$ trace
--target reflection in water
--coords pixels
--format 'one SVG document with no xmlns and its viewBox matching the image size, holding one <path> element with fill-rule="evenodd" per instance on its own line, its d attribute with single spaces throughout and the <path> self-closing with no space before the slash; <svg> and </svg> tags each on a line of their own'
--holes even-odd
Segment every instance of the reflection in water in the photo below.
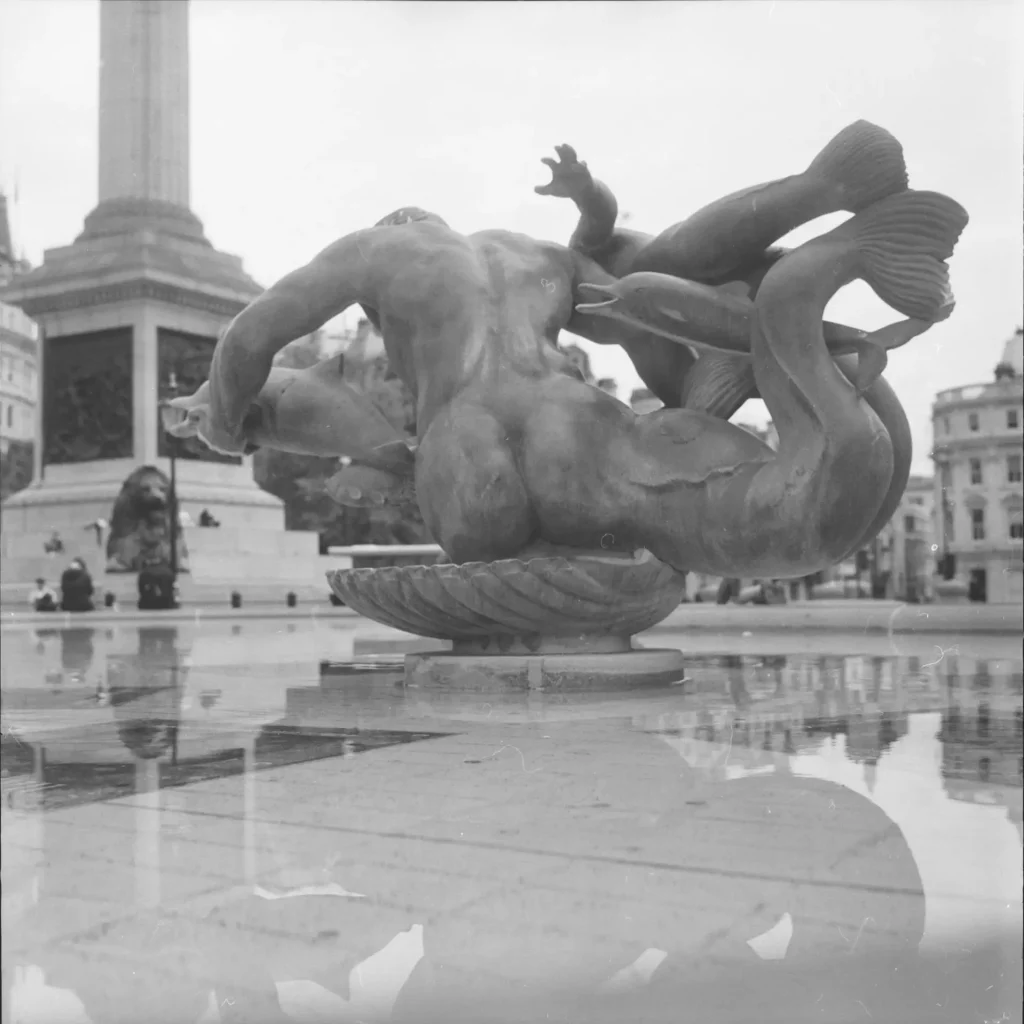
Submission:
<svg viewBox="0 0 1024 1024">
<path fill-rule="evenodd" d="M 169 752 L 172 765 L 177 762 L 177 739 L 187 670 L 181 665 L 177 628 L 144 626 L 138 629 L 138 652 L 109 660 L 107 674 L 107 690 L 117 723 L 118 734 L 125 747 L 139 760 L 153 760 Z"/>
<path fill-rule="evenodd" d="M 3 753 L 4 1020 L 49 1021 L 63 1004 L 71 1021 L 473 1020 L 678 1020 L 684 1004 L 701 1020 L 999 1020 L 1018 954 L 981 948 L 936 962 L 917 957 L 932 896 L 922 865 L 928 852 L 870 794 L 897 787 L 920 722 L 935 720 L 936 764 L 915 763 L 939 826 L 951 800 L 1020 825 L 1021 679 L 1019 662 L 972 664 L 954 654 L 931 666 L 918 659 L 731 655 L 693 660 L 686 692 L 654 691 L 603 704 L 584 696 L 504 694 L 487 700 L 397 687 L 394 669 L 369 661 L 306 686 L 282 679 L 279 706 L 245 710 L 242 695 L 264 669 L 212 673 L 189 661 L 189 639 L 163 626 L 128 634 L 129 649 L 106 652 L 107 708 L 80 711 L 83 726 L 33 733 L 35 719 L 12 716 L 5 682 Z M 858 786 L 810 776 L 824 754 L 838 754 Z"/>
<path fill-rule="evenodd" d="M 93 629 L 85 628 L 69 628 L 60 631 L 61 662 L 64 673 L 70 681 L 76 682 L 84 678 L 91 667 L 94 658 Z"/>
</svg>

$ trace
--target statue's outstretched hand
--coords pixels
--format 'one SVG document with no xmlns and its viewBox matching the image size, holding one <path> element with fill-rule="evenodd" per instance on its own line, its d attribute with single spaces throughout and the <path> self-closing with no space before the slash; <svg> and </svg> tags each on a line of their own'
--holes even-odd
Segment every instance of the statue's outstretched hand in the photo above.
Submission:
<svg viewBox="0 0 1024 1024">
<path fill-rule="evenodd" d="M 552 171 L 552 180 L 548 185 L 535 186 L 535 193 L 573 199 L 582 198 L 592 185 L 593 180 L 585 162 L 579 160 L 573 147 L 569 145 L 559 145 L 554 148 L 559 159 L 542 158 L 542 162 Z"/>
</svg>

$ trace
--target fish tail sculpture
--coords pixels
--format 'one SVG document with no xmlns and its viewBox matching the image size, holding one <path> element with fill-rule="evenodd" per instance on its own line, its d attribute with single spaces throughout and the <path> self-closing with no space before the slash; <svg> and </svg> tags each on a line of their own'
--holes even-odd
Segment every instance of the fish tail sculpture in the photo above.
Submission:
<svg viewBox="0 0 1024 1024">
<path fill-rule="evenodd" d="M 835 189 L 835 201 L 840 209 L 856 213 L 865 209 L 877 201 L 907 189 L 908 181 L 901 145 L 888 131 L 863 120 L 851 124 L 836 135 L 813 160 L 802 176 L 806 179 L 820 182 Z"/>
<path fill-rule="evenodd" d="M 949 315 L 953 307 L 946 263 L 968 219 L 965 210 L 952 200 L 936 193 L 905 191 L 879 201 L 830 232 L 795 249 L 768 272 L 754 304 L 751 345 L 753 376 L 779 433 L 778 452 L 749 458 L 737 444 L 737 458 L 717 460 L 709 448 L 718 443 L 724 453 L 735 428 L 727 423 L 688 443 L 691 467 L 697 460 L 708 466 L 701 479 L 680 473 L 675 482 L 665 472 L 645 515 L 654 553 L 674 565 L 721 575 L 790 576 L 812 573 L 843 558 L 885 521 L 902 490 L 909 465 L 909 432 L 899 404 L 879 379 L 862 394 L 850 381 L 858 367 L 846 356 L 838 363 L 826 344 L 821 316 L 828 302 L 843 285 L 862 278 L 888 304 L 912 320 L 903 332 L 916 333 Z"/>
</svg>

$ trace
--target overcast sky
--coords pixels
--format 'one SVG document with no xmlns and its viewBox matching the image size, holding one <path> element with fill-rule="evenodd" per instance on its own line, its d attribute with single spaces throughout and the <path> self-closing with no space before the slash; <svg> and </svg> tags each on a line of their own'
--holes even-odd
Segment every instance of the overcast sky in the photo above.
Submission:
<svg viewBox="0 0 1024 1024">
<path fill-rule="evenodd" d="M 959 307 L 952 318 L 892 357 L 888 374 L 915 427 L 915 469 L 929 473 L 930 403 L 936 390 L 988 379 L 1005 341 L 1022 319 L 1021 243 L 1024 5 L 1010 0 L 876 0 L 689 3 L 369 3 L 295 0 L 194 0 L 191 20 L 193 206 L 216 247 L 242 255 L 252 276 L 268 285 L 342 234 L 370 224 L 399 205 L 414 204 L 435 210 L 461 231 L 503 227 L 565 242 L 576 221 L 572 204 L 532 193 L 549 176 L 538 160 L 567 141 L 615 191 L 632 227 L 656 232 L 736 188 L 800 171 L 835 132 L 860 117 L 887 127 L 904 143 L 912 186 L 945 192 L 966 206 L 972 218 L 950 267 Z M 0 185 L 19 194 L 13 222 L 18 245 L 36 262 L 46 247 L 70 243 L 96 199 L 99 14 L 96 0 L 0 0 Z M 841 293 L 829 308 L 829 317 L 869 329 L 898 318 L 859 284 Z M 618 376 L 625 390 L 638 383 L 625 356 L 602 348 L 595 369 Z M 764 420 L 759 402 L 737 418 Z M 799 239 L 831 225 L 821 221 Z"/>
</svg>

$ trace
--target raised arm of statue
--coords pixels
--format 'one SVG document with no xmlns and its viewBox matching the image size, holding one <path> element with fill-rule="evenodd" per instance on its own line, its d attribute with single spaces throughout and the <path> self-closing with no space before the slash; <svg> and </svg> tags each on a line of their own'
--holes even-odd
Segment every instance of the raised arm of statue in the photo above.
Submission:
<svg viewBox="0 0 1024 1024">
<path fill-rule="evenodd" d="M 402 266 L 417 255 L 416 233 L 408 227 L 389 226 L 366 229 L 347 236 L 320 253 L 306 266 L 284 277 L 243 310 L 233 321 L 215 349 L 210 372 L 209 444 L 219 450 L 238 453 L 245 450 L 244 420 L 268 380 L 275 354 L 291 341 L 310 333 L 356 302 L 377 308 L 379 295 L 391 277 L 401 273 Z"/>
<path fill-rule="evenodd" d="M 558 159 L 542 158 L 542 162 L 552 171 L 552 181 L 548 184 L 535 187 L 535 193 L 571 199 L 580 211 L 580 220 L 569 245 L 577 251 L 588 254 L 599 252 L 611 241 L 618 213 L 618 204 L 612 192 L 607 186 L 593 178 L 585 162 L 579 160 L 573 146 L 561 145 L 555 147 Z"/>
<path fill-rule="evenodd" d="M 593 178 L 586 164 L 579 160 L 572 146 L 562 145 L 555 148 L 559 159 L 542 158 L 552 173 L 552 182 L 535 188 L 536 193 L 571 199 L 580 211 L 580 219 L 569 243 L 570 248 L 597 261 L 603 269 L 617 276 L 629 273 L 637 254 L 645 248 L 652 239 L 651 235 L 616 226 L 618 215 L 618 205 L 614 195 L 607 185 Z"/>
</svg>

